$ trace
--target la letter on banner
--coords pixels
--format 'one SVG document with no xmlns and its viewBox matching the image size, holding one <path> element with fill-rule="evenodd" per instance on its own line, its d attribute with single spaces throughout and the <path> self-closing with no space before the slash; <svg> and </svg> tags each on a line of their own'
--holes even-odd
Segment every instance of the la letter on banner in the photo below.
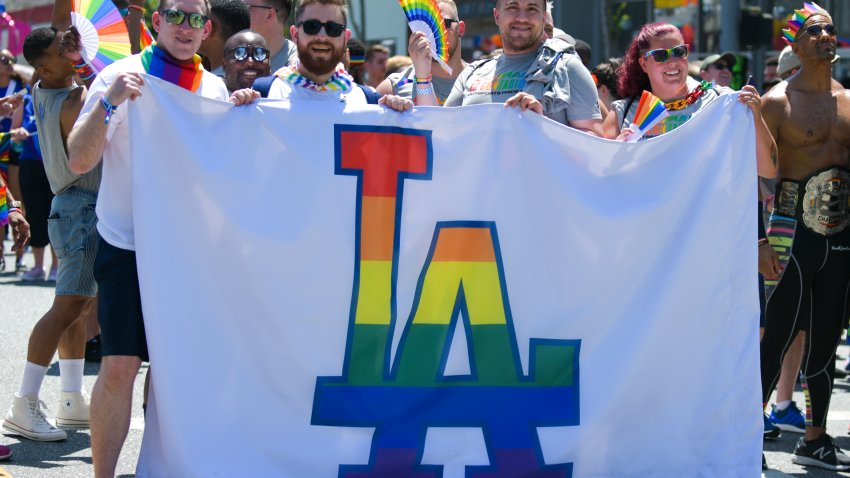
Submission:
<svg viewBox="0 0 850 478">
<path fill-rule="evenodd" d="M 342 103 L 266 102 L 239 108 L 191 95 L 154 79 L 147 79 L 143 96 L 131 104 L 134 212 L 143 304 L 154 373 L 138 477 L 256 476 L 261 477 L 758 477 L 762 434 L 759 407 L 755 141 L 751 114 L 731 96 L 719 98 L 682 128 L 653 140 L 631 145 L 592 137 L 535 115 L 496 105 L 446 109 L 427 108 L 401 114 L 378 107 L 348 108 Z"/>
</svg>

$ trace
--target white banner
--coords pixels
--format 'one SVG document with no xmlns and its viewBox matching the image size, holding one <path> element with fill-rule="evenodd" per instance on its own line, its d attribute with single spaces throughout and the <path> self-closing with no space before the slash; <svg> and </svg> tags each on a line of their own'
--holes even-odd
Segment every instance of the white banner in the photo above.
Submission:
<svg viewBox="0 0 850 478">
<path fill-rule="evenodd" d="M 755 143 L 752 117 L 733 95 L 719 98 L 682 128 L 653 140 L 632 144 L 597 139 L 537 116 L 494 105 L 460 108 L 426 108 L 402 114 L 375 107 L 346 109 L 344 104 L 267 102 L 239 108 L 187 94 L 169 84 L 150 80 L 131 110 L 136 239 L 153 379 L 138 477 L 278 476 L 283 477 L 758 477 L 762 436 L 759 393 Z"/>
</svg>

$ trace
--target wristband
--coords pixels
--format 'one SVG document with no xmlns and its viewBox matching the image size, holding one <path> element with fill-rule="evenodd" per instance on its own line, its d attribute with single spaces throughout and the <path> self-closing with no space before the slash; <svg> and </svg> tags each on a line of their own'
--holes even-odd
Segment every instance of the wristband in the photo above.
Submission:
<svg viewBox="0 0 850 478">
<path fill-rule="evenodd" d="M 138 5 L 131 5 L 133 4 L 127 6 L 128 10 L 134 10 L 138 11 L 144 15 L 145 11 L 146 10 L 142 7 Z"/>
<path fill-rule="evenodd" d="M 111 116 L 117 107 L 113 105 L 107 100 L 106 96 L 102 96 L 100 100 L 100 106 L 104 109 L 106 113 L 105 115 L 104 124 L 108 125 L 110 121 Z"/>
<path fill-rule="evenodd" d="M 22 209 L 18 207 L 11 207 L 13 208 L 9 208 L 8 213 L 9 214 L 16 212 L 22 215 L 22 216 L 24 215 Z"/>
<path fill-rule="evenodd" d="M 763 244 L 768 244 L 769 242 L 768 238 L 762 238 L 758 239 L 758 246 L 765 245 Z"/>
<path fill-rule="evenodd" d="M 434 91 L 432 86 L 429 86 L 425 88 L 420 88 L 417 83 L 416 94 L 418 96 L 426 96 L 431 95 Z"/>
<path fill-rule="evenodd" d="M 81 63 L 73 65 L 75 70 L 82 80 L 86 81 L 92 78 L 96 75 L 93 69 L 86 63 L 84 59 L 81 59 Z"/>
<path fill-rule="evenodd" d="M 430 84 L 432 80 L 432 75 L 429 74 L 427 77 L 421 77 L 415 76 L 415 81 L 417 85 L 424 84 L 422 85 L 429 84 Z"/>
</svg>

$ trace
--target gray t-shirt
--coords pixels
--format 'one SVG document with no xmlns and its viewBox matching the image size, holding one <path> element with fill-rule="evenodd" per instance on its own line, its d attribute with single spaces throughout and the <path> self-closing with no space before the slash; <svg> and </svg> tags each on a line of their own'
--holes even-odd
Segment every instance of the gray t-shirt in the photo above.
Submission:
<svg viewBox="0 0 850 478">
<path fill-rule="evenodd" d="M 72 186 L 95 192 L 99 189 L 101 178 L 101 162 L 92 170 L 82 175 L 77 174 L 71 171 L 68 165 L 68 158 L 61 132 L 60 115 L 63 102 L 77 86 L 55 89 L 46 89 L 41 87 L 39 82 L 33 89 L 32 99 L 38 133 L 38 141 L 42 154 L 45 170 L 52 192 L 57 195 L 63 192 Z"/>
<path fill-rule="evenodd" d="M 709 89 L 694 103 L 680 110 L 670 111 L 667 117 L 644 134 L 641 139 L 651 138 L 673 130 L 684 124 L 698 111 L 720 95 L 735 92 L 731 88 L 716 86 Z M 628 127 L 632 122 L 636 113 L 639 102 L 639 97 L 632 102 L 626 115 L 626 120 L 624 125 L 623 119 L 625 110 L 629 102 L 629 99 L 623 99 L 614 101 L 611 108 L 617 113 L 618 124 L 621 128 Z M 688 92 L 691 92 L 698 87 L 701 83 L 688 76 L 687 81 Z"/>
<path fill-rule="evenodd" d="M 518 55 L 501 54 L 498 58 L 475 63 L 465 70 L 458 78 L 451 93 L 446 101 L 445 106 L 461 106 L 491 103 L 502 103 L 525 89 L 528 72 L 537 60 L 538 51 L 526 54 Z M 546 116 L 565 125 L 570 121 L 601 118 L 595 85 L 590 74 L 581 62 L 578 56 L 573 53 L 564 55 L 553 74 L 551 88 L 568 98 L 567 107 L 554 111 L 543 111 Z"/>
<path fill-rule="evenodd" d="M 415 100 L 415 68 L 411 66 L 401 72 L 392 74 L 388 76 L 394 94 L 406 99 Z M 431 77 L 434 91 L 439 103 L 443 105 L 451 92 L 455 83 L 455 79 L 443 78 L 435 75 Z M 465 62 L 464 69 L 468 66 Z"/>
<path fill-rule="evenodd" d="M 270 70 L 272 74 L 281 68 L 295 63 L 298 58 L 297 46 L 291 41 L 285 38 L 284 43 L 278 53 L 270 58 Z"/>
</svg>

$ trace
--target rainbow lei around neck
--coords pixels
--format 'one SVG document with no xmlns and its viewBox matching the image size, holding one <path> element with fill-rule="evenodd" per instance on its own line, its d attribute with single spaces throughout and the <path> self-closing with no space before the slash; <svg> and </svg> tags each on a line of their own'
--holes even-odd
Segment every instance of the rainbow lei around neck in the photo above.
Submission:
<svg viewBox="0 0 850 478">
<path fill-rule="evenodd" d="M 693 104 L 701 97 L 712 87 L 712 83 L 703 80 L 699 85 L 684 98 L 666 103 L 665 106 L 668 111 L 675 111 L 683 109 Z"/>
<path fill-rule="evenodd" d="M 831 17 L 827 11 L 813 2 L 810 3 L 804 2 L 803 8 L 795 10 L 795 12 L 788 21 L 789 28 L 782 30 L 782 39 L 789 45 L 795 41 L 800 28 L 807 19 L 813 15 L 818 14 L 824 15 Z"/>
<path fill-rule="evenodd" d="M 174 84 L 190 91 L 196 92 L 200 85 L 204 70 L 201 65 L 201 59 L 199 55 L 195 54 L 190 62 L 180 63 L 176 61 L 163 50 L 157 47 L 157 43 L 154 43 L 143 50 L 140 54 L 143 66 L 146 73 Z"/>
<path fill-rule="evenodd" d="M 283 80 L 300 87 L 319 92 L 338 92 L 347 93 L 353 88 L 354 80 L 352 76 L 348 74 L 342 65 L 338 65 L 337 69 L 330 78 L 320 85 L 302 75 L 299 71 L 300 63 L 297 63 L 293 66 L 283 67 L 274 74 Z"/>
</svg>

